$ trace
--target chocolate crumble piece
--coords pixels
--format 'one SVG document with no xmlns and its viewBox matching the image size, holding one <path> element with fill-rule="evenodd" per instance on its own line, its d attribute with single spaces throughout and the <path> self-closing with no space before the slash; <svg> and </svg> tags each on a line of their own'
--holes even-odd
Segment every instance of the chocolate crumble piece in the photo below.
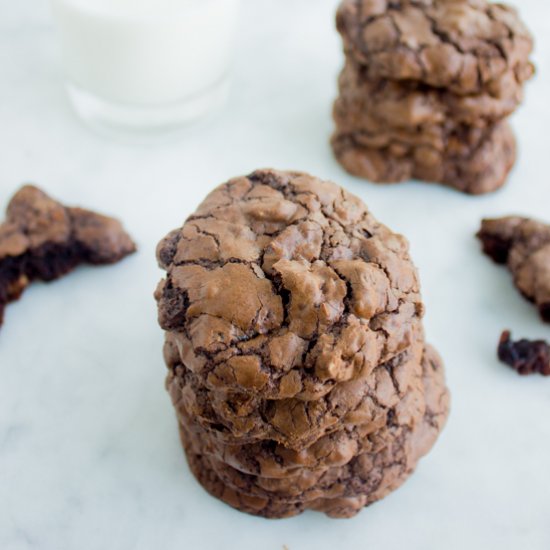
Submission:
<svg viewBox="0 0 550 550">
<path fill-rule="evenodd" d="M 481 228 L 477 235 L 483 246 L 483 251 L 497 263 L 507 265 L 513 276 L 515 284 L 521 293 L 529 300 L 536 304 L 544 321 L 550 322 L 550 225 L 527 218 L 514 216 L 495 219 L 486 219 L 482 221 Z"/>
<path fill-rule="evenodd" d="M 529 375 L 535 373 L 539 373 L 544 376 L 550 376 L 550 347 L 547 342 L 542 340 L 532 341 L 524 339 L 515 342 L 511 340 L 511 333 L 508 331 L 504 331 L 501 337 L 498 348 L 498 356 L 501 361 L 514 369 L 521 375 Z"/>
<path fill-rule="evenodd" d="M 28 285 L 34 280 L 51 281 L 60 277 L 69 272 L 80 264 L 86 263 L 96 265 L 115 263 L 136 250 L 134 243 L 117 220 L 80 208 L 65 207 L 34 186 L 28 185 L 18 191 L 11 200 L 7 208 L 6 219 L 0 226 L 0 325 L 3 320 L 3 314 L 6 304 L 17 299 Z"/>
<path fill-rule="evenodd" d="M 411 259 L 407 240 L 377 221 L 363 202 L 333 183 L 303 173 L 259 170 L 248 176 L 235 178 L 213 190 L 180 229 L 170 232 L 157 247 L 158 264 L 167 274 L 157 287 L 158 320 L 165 333 L 164 357 L 168 370 L 166 385 L 177 415 L 182 443 L 192 472 L 208 492 L 237 509 L 264 517 L 289 517 L 310 509 L 335 517 L 350 517 L 395 489 L 410 476 L 421 457 L 433 446 L 446 421 L 449 404 L 442 359 L 425 340 L 422 324 L 424 311 L 417 273 Z"/>
</svg>

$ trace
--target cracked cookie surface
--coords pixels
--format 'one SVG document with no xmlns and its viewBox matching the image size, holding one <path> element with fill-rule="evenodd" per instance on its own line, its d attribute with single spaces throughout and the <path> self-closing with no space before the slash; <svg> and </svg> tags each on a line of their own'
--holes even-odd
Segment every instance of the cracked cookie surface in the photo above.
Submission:
<svg viewBox="0 0 550 550">
<path fill-rule="evenodd" d="M 410 80 L 400 82 L 389 79 L 373 79 L 369 76 L 367 68 L 349 57 L 339 78 L 340 95 L 334 106 L 334 117 L 340 131 L 349 131 L 359 126 L 369 133 L 380 134 L 387 130 L 398 130 L 430 135 L 450 126 L 470 125 L 476 127 L 483 127 L 499 121 L 513 113 L 522 102 L 524 94 L 524 87 L 513 80 L 505 84 L 502 90 L 495 94 L 488 91 L 467 95 L 456 94 L 447 89 L 427 86 L 419 82 Z"/>
<path fill-rule="evenodd" d="M 366 430 L 373 430 L 386 424 L 390 416 L 406 416 L 411 412 L 403 405 L 410 402 L 410 396 L 418 382 L 423 341 L 419 337 L 415 343 L 391 360 L 380 364 L 370 373 L 363 373 L 348 381 L 335 384 L 325 393 L 313 400 L 305 400 L 299 397 L 289 398 L 267 399 L 257 395 L 248 395 L 241 393 L 209 390 L 201 379 L 183 366 L 176 352 L 172 355 L 171 368 L 167 383 L 176 410 L 182 419 L 190 417 L 217 440 L 225 444 L 242 445 L 268 440 L 280 444 L 288 451 L 300 453 L 311 444 L 342 429 L 352 430 L 360 425 Z M 295 368 L 297 375 L 301 369 Z"/>
<path fill-rule="evenodd" d="M 241 454 L 250 452 L 249 461 L 271 462 L 277 475 L 251 475 L 234 466 L 227 463 L 227 457 L 211 450 L 203 434 L 191 433 L 187 427 L 194 424 L 180 424 L 181 437 L 190 467 L 201 484 L 213 495 L 239 510 L 270 518 L 290 517 L 309 509 L 321 511 L 332 517 L 352 517 L 364 507 L 380 499 L 400 486 L 413 471 L 419 458 L 428 452 L 445 423 L 449 401 L 444 381 L 441 361 L 431 348 L 427 348 L 422 359 L 422 376 L 418 389 L 423 405 L 419 411 L 413 414 L 409 425 L 400 425 L 397 421 L 391 428 L 363 436 L 356 435 L 362 446 L 362 451 L 354 454 L 349 451 L 349 443 L 338 440 L 329 456 L 338 456 L 341 463 L 330 467 L 314 469 L 304 461 L 297 470 L 280 476 L 278 464 L 281 460 L 281 454 L 269 459 L 269 455 L 257 458 L 256 449 L 242 449 Z"/>
<path fill-rule="evenodd" d="M 422 325 L 423 310 L 417 273 L 410 259 L 406 240 L 378 222 L 359 199 L 332 183 L 301 173 L 260 170 L 246 177 L 233 179 L 214 190 L 179 229 L 171 232 L 158 246 L 157 258 L 167 275 L 156 290 L 160 325 L 166 330 L 164 357 L 169 370 L 166 384 L 178 416 L 182 440 L 194 475 L 212 493 L 240 509 L 269 517 L 286 517 L 310 508 L 346 518 L 398 486 L 411 472 L 418 459 L 431 447 L 444 423 L 449 405 L 441 361 L 425 343 Z"/>
<path fill-rule="evenodd" d="M 440 183 L 469 194 L 478 195 L 494 191 L 503 186 L 516 160 L 516 140 L 508 123 L 504 121 L 484 128 L 462 126 L 438 127 L 434 133 L 426 135 L 387 130 L 384 134 L 370 134 L 361 130 L 348 133 L 336 131 L 332 139 L 333 151 L 340 164 L 350 173 L 377 183 L 395 183 L 415 178 L 423 181 Z"/>
<path fill-rule="evenodd" d="M 511 79 L 520 85 L 534 74 L 529 58 L 533 45 L 532 37 L 512 7 L 480 0 L 343 0 L 337 13 L 337 27 L 343 37 L 346 53 L 368 67 L 370 77 L 374 79 L 410 80 L 421 82 L 433 87 L 447 89 L 458 94 L 475 94 L 488 91 L 496 96 Z"/>
</svg>

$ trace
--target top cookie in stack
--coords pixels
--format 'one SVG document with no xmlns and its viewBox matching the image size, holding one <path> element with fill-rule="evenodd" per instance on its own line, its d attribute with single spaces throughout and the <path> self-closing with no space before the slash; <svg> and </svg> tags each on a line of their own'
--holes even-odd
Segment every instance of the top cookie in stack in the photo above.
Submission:
<svg viewBox="0 0 550 550">
<path fill-rule="evenodd" d="M 334 117 L 337 128 L 332 141 L 336 157 L 349 172 L 376 182 L 395 182 L 414 178 L 446 184 L 468 193 L 479 194 L 490 192 L 502 186 L 515 160 L 515 139 L 506 119 L 523 100 L 523 85 L 535 72 L 529 58 L 534 42 L 513 8 L 478 0 L 343 0 L 337 15 L 337 27 L 344 40 L 346 64 L 340 78 L 340 95 L 334 106 Z"/>
</svg>

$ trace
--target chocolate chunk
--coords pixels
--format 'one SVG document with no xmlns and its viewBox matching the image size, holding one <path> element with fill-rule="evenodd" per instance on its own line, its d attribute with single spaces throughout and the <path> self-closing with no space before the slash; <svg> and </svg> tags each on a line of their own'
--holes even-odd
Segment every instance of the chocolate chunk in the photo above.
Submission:
<svg viewBox="0 0 550 550">
<path fill-rule="evenodd" d="M 484 252 L 497 263 L 506 264 L 513 275 L 515 284 L 520 292 L 529 300 L 536 304 L 543 320 L 550 323 L 550 225 L 527 218 L 514 216 L 495 219 L 486 219 L 482 221 L 481 228 L 477 235 L 482 244 Z"/>
<path fill-rule="evenodd" d="M 3 318 L 4 307 L 9 302 L 17 299 L 28 285 L 34 280 L 51 281 L 64 275 L 80 264 L 85 263 L 97 265 L 114 263 L 135 251 L 135 245 L 117 220 L 79 208 L 66 207 L 48 196 L 36 187 L 28 185 L 17 192 L 8 205 L 6 220 L 0 226 L 0 325 Z"/>
<path fill-rule="evenodd" d="M 172 231 L 157 247 L 158 263 L 167 274 L 156 290 L 160 325 L 166 332 L 164 356 L 168 369 L 166 384 L 178 417 L 183 446 L 193 473 L 209 492 L 240 510 L 268 517 L 287 517 L 311 508 L 335 517 L 349 517 L 399 486 L 412 472 L 418 460 L 432 447 L 447 418 L 448 400 L 441 359 L 424 341 L 422 322 L 423 310 L 417 274 L 410 259 L 406 240 L 379 223 L 360 200 L 333 184 L 302 173 L 263 170 L 232 180 L 214 190 L 179 230 Z"/>
<path fill-rule="evenodd" d="M 534 341 L 523 339 L 515 342 L 511 340 L 511 333 L 508 331 L 504 331 L 501 337 L 498 348 L 498 358 L 504 363 L 510 366 L 521 375 L 527 375 L 535 373 L 539 373 L 545 376 L 550 376 L 550 347 L 547 342 L 540 340 Z"/>
<path fill-rule="evenodd" d="M 480 0 L 428 0 L 421 2 L 413 0 L 343 0 L 337 13 L 337 27 L 343 38 L 346 62 L 339 81 L 339 96 L 335 103 L 333 113 L 336 129 L 332 139 L 332 145 L 336 158 L 349 173 L 379 183 L 399 182 L 413 178 L 445 184 L 466 193 L 477 194 L 492 192 L 504 184 L 516 158 L 515 138 L 506 120 L 522 102 L 524 84 L 535 72 L 529 58 L 533 45 L 532 38 L 512 8 Z"/>
</svg>

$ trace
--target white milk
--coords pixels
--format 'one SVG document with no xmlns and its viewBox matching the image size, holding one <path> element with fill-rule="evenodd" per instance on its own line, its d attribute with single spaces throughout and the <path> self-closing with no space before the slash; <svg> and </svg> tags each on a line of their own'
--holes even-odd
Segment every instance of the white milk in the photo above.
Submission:
<svg viewBox="0 0 550 550">
<path fill-rule="evenodd" d="M 221 86 L 226 80 L 231 62 L 232 47 L 237 23 L 239 0 L 52 0 L 54 11 L 62 42 L 65 67 L 70 83 L 89 97 L 111 104 L 126 107 L 159 107 L 195 100 Z"/>
</svg>

